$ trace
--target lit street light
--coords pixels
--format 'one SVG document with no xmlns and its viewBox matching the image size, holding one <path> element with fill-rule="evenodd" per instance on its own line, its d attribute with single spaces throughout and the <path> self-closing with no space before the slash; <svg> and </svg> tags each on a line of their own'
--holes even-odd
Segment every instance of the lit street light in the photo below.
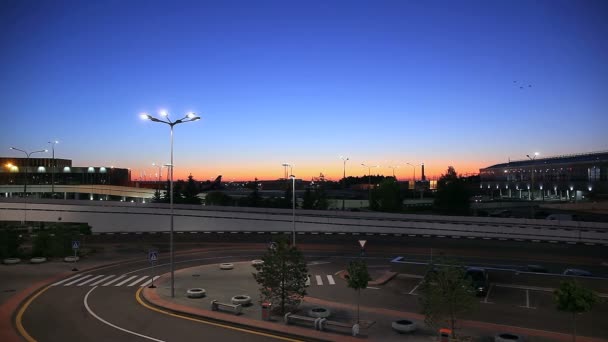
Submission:
<svg viewBox="0 0 608 342">
<path fill-rule="evenodd" d="M 343 189 L 347 188 L 346 187 L 345 170 L 346 163 L 349 159 L 348 157 L 340 156 L 340 159 L 343 160 Z M 343 203 L 342 210 L 345 210 L 345 202 L 344 193 L 343 195 Z"/>
<path fill-rule="evenodd" d="M 56 139 L 55 141 L 49 141 L 48 144 L 51 144 L 52 148 L 52 158 L 53 164 L 51 168 L 52 174 L 52 192 L 51 197 L 54 198 L 55 191 L 54 190 L 54 179 L 56 164 L 54 150 L 55 145 L 59 143 Z"/>
<path fill-rule="evenodd" d="M 28 173 L 29 159 L 32 154 L 39 153 L 44 153 L 49 151 L 45 149 L 44 150 L 40 150 L 29 152 L 29 153 L 24 150 L 13 147 L 10 147 L 11 150 L 14 150 L 22 152 L 26 155 L 26 158 L 25 175 L 24 188 L 23 195 L 25 199 L 25 197 L 27 190 L 27 183 Z"/>
<path fill-rule="evenodd" d="M 174 245 L 173 241 L 174 233 L 174 228 L 173 189 L 173 173 L 174 169 L 173 154 L 173 134 L 174 126 L 183 123 L 200 120 L 200 118 L 193 113 L 189 113 L 182 118 L 174 121 L 171 121 L 167 112 L 161 110 L 160 115 L 166 119 L 164 120 L 153 117 L 149 114 L 143 113 L 139 116 L 143 119 L 165 124 L 170 125 L 170 139 L 171 143 L 170 164 L 170 261 L 171 283 L 171 297 L 175 298 L 174 273 Z"/>
</svg>

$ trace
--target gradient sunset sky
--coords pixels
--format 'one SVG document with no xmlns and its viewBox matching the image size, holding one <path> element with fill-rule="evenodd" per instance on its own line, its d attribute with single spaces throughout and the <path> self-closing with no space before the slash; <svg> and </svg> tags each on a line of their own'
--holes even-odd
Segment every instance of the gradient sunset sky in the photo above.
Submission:
<svg viewBox="0 0 608 342">
<path fill-rule="evenodd" d="M 283 176 L 282 162 L 294 163 L 294 175 L 307 180 L 321 172 L 332 180 L 342 177 L 341 155 L 348 156 L 347 175 L 360 176 L 368 173 L 361 163 L 382 166 L 372 173 L 392 175 L 388 166 L 402 165 L 396 172 L 399 179 L 412 178 L 411 164 L 425 163 L 427 175 L 439 175 L 452 164 L 459 173 L 477 173 L 479 168 L 540 152 L 541 156 L 608 150 L 608 1 L 255 1 L 62 1 L 4 0 L 0 2 L 0 113 L 1 117 L 0 156 L 19 156 L 9 146 L 30 150 L 49 148 L 47 141 L 57 139 L 56 157 L 72 159 L 75 166 L 113 166 L 133 169 L 133 178 L 157 173 L 151 163 L 169 163 L 169 127 L 140 119 L 139 114 L 167 109 L 174 120 L 193 110 L 203 119 L 175 127 L 175 175 L 182 179 L 191 173 L 198 180 L 212 179 L 222 173 L 224 180 L 275 179 Z"/>
</svg>

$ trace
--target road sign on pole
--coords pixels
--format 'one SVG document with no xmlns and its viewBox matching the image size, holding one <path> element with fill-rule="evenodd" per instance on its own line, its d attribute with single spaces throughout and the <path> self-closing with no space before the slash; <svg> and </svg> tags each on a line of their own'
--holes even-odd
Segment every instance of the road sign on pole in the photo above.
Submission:
<svg viewBox="0 0 608 342">
<path fill-rule="evenodd" d="M 72 243 L 72 249 L 74 250 L 78 250 L 80 247 L 80 241 L 77 240 L 73 240 Z"/>
<path fill-rule="evenodd" d="M 72 243 L 72 248 L 74 252 L 74 266 L 72 270 L 73 271 L 78 271 L 76 264 L 78 257 L 77 258 L 77 253 L 80 247 L 80 241 L 78 240 L 73 240 Z"/>
<path fill-rule="evenodd" d="M 154 266 L 158 260 L 159 259 L 159 255 L 158 250 L 154 249 L 150 249 L 148 252 L 148 261 Z M 152 276 L 151 286 L 150 284 L 149 288 L 155 288 L 154 281 L 154 276 Z"/>
<path fill-rule="evenodd" d="M 362 249 L 366 248 L 365 247 L 365 243 L 366 245 L 367 240 L 358 240 L 359 243 Z"/>
</svg>

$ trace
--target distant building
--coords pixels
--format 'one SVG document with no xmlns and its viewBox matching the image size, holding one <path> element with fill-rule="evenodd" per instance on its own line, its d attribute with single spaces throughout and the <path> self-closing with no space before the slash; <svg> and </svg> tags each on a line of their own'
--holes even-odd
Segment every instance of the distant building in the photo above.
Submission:
<svg viewBox="0 0 608 342">
<path fill-rule="evenodd" d="M 591 194 L 597 196 L 606 196 L 608 192 L 608 152 L 595 152 L 513 161 L 507 163 L 499 164 L 480 169 L 480 190 L 490 192 L 493 197 L 496 193 L 502 197 L 529 199 L 554 199 L 579 200 Z"/>
</svg>

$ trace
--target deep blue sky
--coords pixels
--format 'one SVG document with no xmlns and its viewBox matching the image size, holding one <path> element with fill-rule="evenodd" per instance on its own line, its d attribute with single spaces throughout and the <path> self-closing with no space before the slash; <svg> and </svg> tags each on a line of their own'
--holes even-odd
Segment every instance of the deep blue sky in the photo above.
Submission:
<svg viewBox="0 0 608 342">
<path fill-rule="evenodd" d="M 115 1 L 0 1 L 0 114 L 2 118 L 1 155 L 10 156 L 9 145 L 31 150 L 45 147 L 47 140 L 58 139 L 57 156 L 74 160 L 74 165 L 133 167 L 135 176 L 154 173 L 151 162 L 169 162 L 168 127 L 140 120 L 137 114 L 167 108 L 175 117 L 193 109 L 204 120 L 176 127 L 176 173 L 206 179 L 222 173 L 226 179 L 282 177 L 282 161 L 295 163 L 294 174 L 306 179 L 321 172 L 334 179 L 342 175 L 341 155 L 350 156 L 347 173 L 360 176 L 368 172 L 359 163 L 381 164 L 380 174 L 393 172 L 384 166 L 424 162 L 431 173 L 438 174 L 453 164 L 459 172 L 475 172 L 478 168 L 535 152 L 547 155 L 608 150 L 608 3 L 604 1 Z M 398 177 L 411 177 L 411 167 L 405 166 Z"/>
</svg>

